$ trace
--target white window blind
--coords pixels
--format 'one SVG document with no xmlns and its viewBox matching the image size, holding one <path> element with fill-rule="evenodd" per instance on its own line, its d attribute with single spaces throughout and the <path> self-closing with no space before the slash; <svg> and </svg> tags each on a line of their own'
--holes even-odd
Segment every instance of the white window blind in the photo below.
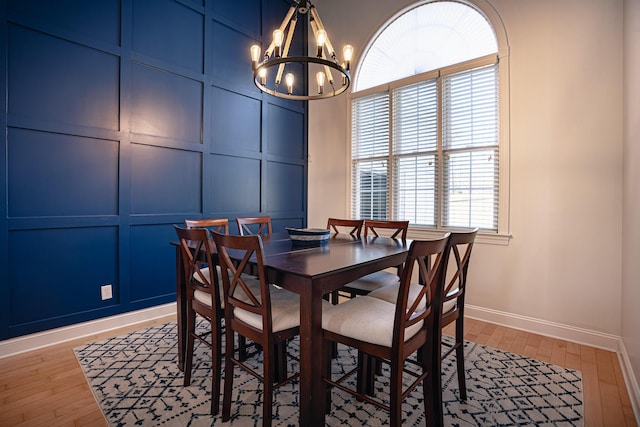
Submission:
<svg viewBox="0 0 640 427">
<path fill-rule="evenodd" d="M 395 89 L 392 93 L 393 99 L 393 155 L 394 177 L 393 182 L 394 218 L 409 220 L 412 224 L 436 226 L 437 169 L 438 129 L 437 113 L 438 109 L 437 80 L 433 79 Z"/>
<path fill-rule="evenodd" d="M 442 118 L 443 178 L 442 225 L 446 227 L 478 227 L 484 229 L 497 230 L 498 213 L 498 155 L 499 151 L 498 138 L 498 94 L 497 65 L 489 66 L 444 77 L 442 83 Z"/>
<path fill-rule="evenodd" d="M 385 92 L 354 99 L 352 105 L 352 214 L 354 218 L 363 218 L 409 220 L 411 224 L 437 228 L 468 228 L 477 227 L 487 230 L 498 230 L 498 154 L 499 150 L 498 119 L 498 86 L 497 63 L 394 88 L 391 93 Z"/>
<path fill-rule="evenodd" d="M 352 104 L 352 182 L 357 191 L 352 191 L 352 214 L 354 218 L 386 219 L 388 215 L 388 180 L 389 170 L 388 165 L 389 143 L 389 101 L 387 93 L 380 93 L 357 99 Z"/>
</svg>

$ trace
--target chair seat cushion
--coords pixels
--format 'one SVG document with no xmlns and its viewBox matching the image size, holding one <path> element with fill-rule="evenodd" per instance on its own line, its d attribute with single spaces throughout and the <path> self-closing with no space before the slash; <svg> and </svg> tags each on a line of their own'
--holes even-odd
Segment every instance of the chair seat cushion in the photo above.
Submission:
<svg viewBox="0 0 640 427">
<path fill-rule="evenodd" d="M 337 305 L 330 305 L 323 310 L 322 328 L 325 330 L 362 341 L 384 346 L 391 347 L 393 336 L 395 309 L 395 304 L 376 298 L 368 296 L 358 297 Z M 422 321 L 406 329 L 405 336 L 405 341 L 417 333 L 422 327 Z"/>
<path fill-rule="evenodd" d="M 300 308 L 299 295 L 273 285 L 270 285 L 272 324 L 273 332 L 277 332 L 299 326 L 300 322 Z M 263 328 L 262 316 L 239 308 L 235 308 L 234 313 L 236 319 L 240 320 L 259 330 Z M 330 304 L 323 300 L 323 308 Z"/>
<path fill-rule="evenodd" d="M 348 288 L 356 289 L 367 292 L 371 292 L 382 287 L 396 283 L 399 283 L 399 279 L 398 275 L 392 272 L 382 270 L 370 274 L 347 284 L 345 287 Z"/>
<path fill-rule="evenodd" d="M 371 292 L 368 296 L 379 299 L 396 304 L 399 290 L 399 284 L 392 284 L 394 285 L 389 285 Z M 412 304 L 422 288 L 422 285 L 418 284 L 411 284 L 409 292 L 409 306 Z M 443 313 L 446 313 L 456 306 L 456 299 L 447 301 L 443 304 Z M 426 305 L 424 298 L 419 305 L 420 309 Z"/>
</svg>

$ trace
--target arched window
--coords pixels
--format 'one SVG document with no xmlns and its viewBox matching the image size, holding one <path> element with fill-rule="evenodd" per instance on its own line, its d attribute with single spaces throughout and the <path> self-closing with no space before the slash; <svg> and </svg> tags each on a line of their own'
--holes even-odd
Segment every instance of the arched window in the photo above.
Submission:
<svg viewBox="0 0 640 427">
<path fill-rule="evenodd" d="M 499 63 L 507 57 L 500 54 L 499 40 L 489 19 L 474 3 L 457 1 L 422 1 L 403 11 L 383 26 L 367 47 L 356 70 L 352 100 L 352 215 L 357 218 L 394 219 L 410 220 L 412 226 L 435 229 L 468 228 L 479 227 L 486 233 L 506 234 L 508 193 L 507 137 L 501 133 L 503 117 L 504 68 Z"/>
</svg>

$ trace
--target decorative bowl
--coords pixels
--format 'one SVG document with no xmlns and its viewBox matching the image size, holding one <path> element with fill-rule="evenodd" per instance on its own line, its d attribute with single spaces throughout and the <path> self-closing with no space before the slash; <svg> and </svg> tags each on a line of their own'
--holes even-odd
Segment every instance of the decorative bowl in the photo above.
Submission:
<svg viewBox="0 0 640 427">
<path fill-rule="evenodd" d="M 327 243 L 330 235 L 330 230 L 327 229 L 309 228 L 300 229 L 287 227 L 286 229 L 292 242 L 298 244 L 306 244 L 308 245 L 315 244 Z"/>
</svg>

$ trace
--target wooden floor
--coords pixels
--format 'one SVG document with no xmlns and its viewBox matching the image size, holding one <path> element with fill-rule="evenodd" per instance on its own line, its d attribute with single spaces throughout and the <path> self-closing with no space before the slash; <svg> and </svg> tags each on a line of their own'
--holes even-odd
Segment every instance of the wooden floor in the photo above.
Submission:
<svg viewBox="0 0 640 427">
<path fill-rule="evenodd" d="M 0 426 L 45 426 L 107 426 L 106 422 L 86 381 L 72 350 L 74 347 L 175 319 L 168 317 L 143 324 L 89 337 L 0 360 Z M 467 318 L 465 324 L 465 339 L 565 367 L 582 371 L 584 394 L 584 427 L 597 426 L 620 427 L 637 425 L 623 379 L 618 359 L 615 353 L 520 331 Z"/>
</svg>

